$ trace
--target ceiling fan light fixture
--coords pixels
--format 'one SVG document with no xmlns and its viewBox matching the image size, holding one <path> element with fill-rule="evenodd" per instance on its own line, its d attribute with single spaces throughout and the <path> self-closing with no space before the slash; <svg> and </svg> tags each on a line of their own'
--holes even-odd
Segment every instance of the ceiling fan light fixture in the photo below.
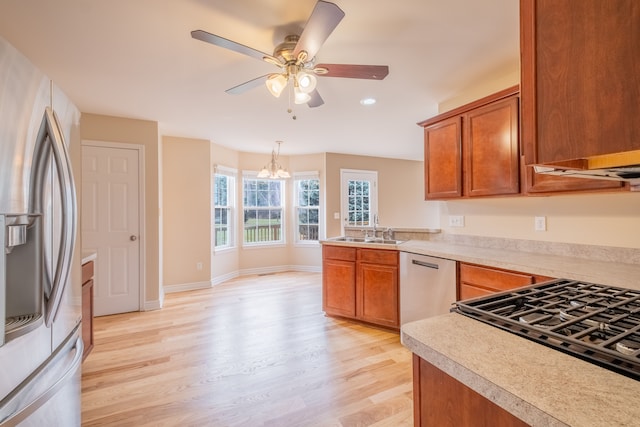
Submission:
<svg viewBox="0 0 640 427">
<path fill-rule="evenodd" d="M 294 100 L 295 104 L 304 104 L 310 101 L 311 100 L 311 96 L 309 94 L 302 91 L 297 87 L 295 87 L 294 92 Z"/>
<path fill-rule="evenodd" d="M 273 96 L 277 98 L 280 96 L 287 84 L 287 77 L 283 74 L 271 74 L 267 79 L 265 83 L 269 91 Z"/>
<path fill-rule="evenodd" d="M 296 79 L 298 86 L 299 90 L 304 93 L 311 93 L 316 87 L 317 83 L 317 79 L 314 75 L 303 70 L 300 70 L 296 75 Z"/>
</svg>

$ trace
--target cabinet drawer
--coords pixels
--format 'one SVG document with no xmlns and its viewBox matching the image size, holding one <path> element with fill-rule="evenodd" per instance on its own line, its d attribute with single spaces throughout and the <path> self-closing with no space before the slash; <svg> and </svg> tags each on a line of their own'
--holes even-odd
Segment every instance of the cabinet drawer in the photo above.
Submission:
<svg viewBox="0 0 640 427">
<path fill-rule="evenodd" d="M 82 279 L 82 283 L 84 283 L 91 279 L 94 275 L 94 261 L 90 261 L 82 265 L 82 273 L 81 275 Z"/>
<path fill-rule="evenodd" d="M 507 290 L 528 285 L 533 284 L 534 279 L 532 275 L 483 267 L 461 263 L 460 266 L 460 283 L 485 288 L 499 290 Z"/>
<path fill-rule="evenodd" d="M 398 266 L 399 252 L 396 250 L 384 250 L 372 249 L 360 248 L 358 252 L 358 261 L 362 262 L 386 265 Z"/>
<path fill-rule="evenodd" d="M 356 247 L 338 246 L 323 245 L 323 257 L 326 259 L 334 259 L 348 261 L 356 261 Z"/>
</svg>

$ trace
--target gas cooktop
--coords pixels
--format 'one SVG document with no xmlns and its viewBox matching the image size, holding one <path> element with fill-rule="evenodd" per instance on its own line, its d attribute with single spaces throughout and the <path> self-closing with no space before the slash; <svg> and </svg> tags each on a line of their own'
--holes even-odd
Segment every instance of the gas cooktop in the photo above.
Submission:
<svg viewBox="0 0 640 427">
<path fill-rule="evenodd" d="M 478 298 L 458 302 L 451 310 L 580 358 L 640 381 L 640 291 L 565 279 L 552 281 Z"/>
</svg>

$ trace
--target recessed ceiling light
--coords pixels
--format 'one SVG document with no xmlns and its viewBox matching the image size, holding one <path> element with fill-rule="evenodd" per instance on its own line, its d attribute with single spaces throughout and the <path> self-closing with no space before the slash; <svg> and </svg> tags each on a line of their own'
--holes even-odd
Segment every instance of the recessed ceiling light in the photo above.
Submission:
<svg viewBox="0 0 640 427">
<path fill-rule="evenodd" d="M 368 97 L 360 100 L 360 103 L 365 106 L 367 106 L 375 104 L 377 102 L 375 98 Z"/>
</svg>

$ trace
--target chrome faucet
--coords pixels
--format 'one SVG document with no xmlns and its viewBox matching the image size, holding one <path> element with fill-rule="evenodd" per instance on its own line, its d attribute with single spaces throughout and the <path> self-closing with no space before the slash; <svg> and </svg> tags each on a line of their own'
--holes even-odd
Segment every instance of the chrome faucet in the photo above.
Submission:
<svg viewBox="0 0 640 427">
<path fill-rule="evenodd" d="M 373 227 L 373 236 L 375 239 L 377 230 L 378 222 L 378 215 L 376 214 L 374 214 Z"/>
</svg>

